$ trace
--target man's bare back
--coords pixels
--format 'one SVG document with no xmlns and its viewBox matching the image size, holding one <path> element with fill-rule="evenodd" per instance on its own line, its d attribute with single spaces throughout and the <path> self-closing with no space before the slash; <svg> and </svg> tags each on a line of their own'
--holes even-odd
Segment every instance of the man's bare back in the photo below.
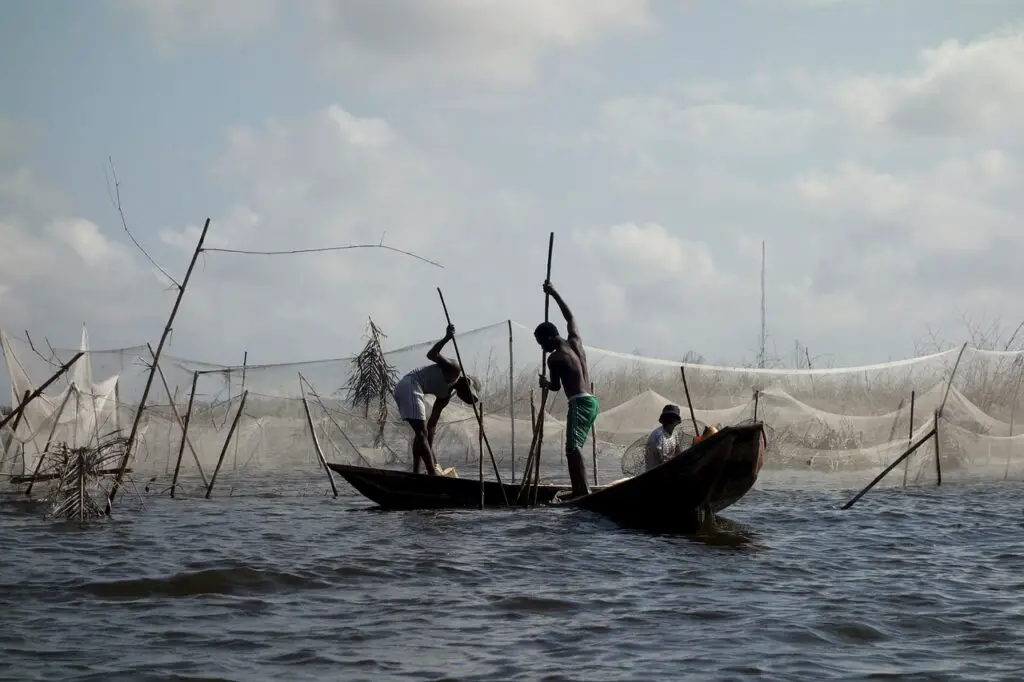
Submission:
<svg viewBox="0 0 1024 682">
<path fill-rule="evenodd" d="M 548 366 L 552 380 L 549 385 L 550 390 L 558 391 L 559 386 L 564 389 L 566 397 L 588 392 L 590 385 L 589 374 L 587 366 L 585 352 L 582 347 L 582 343 L 575 344 L 567 340 L 559 340 L 558 349 L 551 353 L 548 359 Z"/>
</svg>

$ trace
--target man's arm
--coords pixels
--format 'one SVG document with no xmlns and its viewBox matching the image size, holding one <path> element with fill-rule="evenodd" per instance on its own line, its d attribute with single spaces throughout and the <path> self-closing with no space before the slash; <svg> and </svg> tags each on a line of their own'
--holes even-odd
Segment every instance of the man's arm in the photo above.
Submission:
<svg viewBox="0 0 1024 682">
<path fill-rule="evenodd" d="M 428 442 L 432 448 L 434 433 L 441 414 L 449 402 L 450 397 L 438 397 L 434 400 L 432 411 L 429 417 L 426 425 Z"/>
<path fill-rule="evenodd" d="M 574 315 L 560 295 L 550 282 L 546 282 L 544 287 L 546 292 L 555 300 L 566 322 L 567 328 L 567 339 L 571 342 L 580 342 L 580 337 L 578 327 Z"/>
<path fill-rule="evenodd" d="M 454 338 L 454 326 L 449 324 L 445 336 L 432 346 L 427 352 L 426 357 L 433 362 L 441 366 L 450 373 L 458 374 L 460 372 L 458 365 L 442 355 L 441 351 L 449 341 Z"/>
<path fill-rule="evenodd" d="M 560 368 L 553 354 L 547 358 L 548 372 L 549 376 L 547 380 L 547 388 L 553 392 L 557 392 L 561 389 L 560 372 Z"/>
</svg>

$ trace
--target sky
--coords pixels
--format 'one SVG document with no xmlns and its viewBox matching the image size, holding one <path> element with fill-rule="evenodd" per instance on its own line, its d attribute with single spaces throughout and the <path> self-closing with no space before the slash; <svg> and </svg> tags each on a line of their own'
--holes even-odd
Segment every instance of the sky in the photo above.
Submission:
<svg viewBox="0 0 1024 682">
<path fill-rule="evenodd" d="M 395 348 L 442 336 L 445 326 L 438 287 L 460 332 L 509 319 L 531 326 L 542 320 L 547 234 L 555 233 L 552 281 L 576 313 L 587 345 L 678 360 L 692 350 L 711 363 L 752 363 L 760 347 L 761 245 L 765 243 L 768 355 L 788 365 L 797 340 L 823 365 L 881 362 L 967 341 L 971 325 L 1015 327 L 1024 317 L 1018 270 L 1023 244 L 1024 5 L 1014 0 L 304 0 L 108 0 L 88 3 L 9 2 L 0 9 L 0 329 L 73 348 L 86 324 L 94 349 L 157 342 L 176 291 L 131 241 L 112 198 L 111 161 L 127 227 L 157 265 L 180 281 L 206 218 L 211 220 L 206 246 L 259 252 L 381 243 L 415 253 L 444 267 L 378 248 L 272 256 L 206 252 L 189 283 L 167 353 L 225 364 L 286 362 L 346 356 L 359 350 L 370 316 Z"/>
</svg>

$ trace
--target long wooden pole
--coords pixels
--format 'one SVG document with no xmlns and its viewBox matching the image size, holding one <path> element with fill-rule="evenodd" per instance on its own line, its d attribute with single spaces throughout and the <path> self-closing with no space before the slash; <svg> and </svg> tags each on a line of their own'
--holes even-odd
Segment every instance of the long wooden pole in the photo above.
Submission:
<svg viewBox="0 0 1024 682">
<path fill-rule="evenodd" d="M 514 364 L 513 345 L 512 322 L 508 319 L 509 363 L 509 414 L 511 434 L 511 442 L 510 446 L 511 454 L 511 482 L 515 483 L 515 412 L 514 389 Z"/>
<path fill-rule="evenodd" d="M 528 494 L 528 500 L 535 501 L 539 484 L 541 450 L 543 443 L 544 418 L 549 390 L 546 386 L 542 389 L 540 402 L 531 449 L 531 456 L 534 460 L 532 495 Z M 549 234 L 549 239 L 547 255 L 545 282 L 550 282 L 552 270 L 554 231 Z M 548 323 L 550 316 L 550 295 L 545 291 L 544 306 L 544 320 Z M 542 347 L 541 376 L 547 377 L 547 367 L 546 363 L 547 353 Z"/>
<path fill-rule="evenodd" d="M 853 498 L 842 507 L 843 510 L 849 509 L 865 494 L 887 475 L 894 468 L 913 453 L 936 434 L 936 429 L 933 427 L 928 433 L 923 436 L 891 464 Z"/>
<path fill-rule="evenodd" d="M 170 490 L 170 497 L 174 498 L 175 490 L 180 471 L 183 454 L 185 446 L 188 441 L 188 430 L 193 407 L 199 373 L 198 371 L 194 371 L 189 399 L 185 416 L 181 426 L 182 430 L 182 438 L 180 444 Z M 203 480 L 204 485 L 208 485 L 204 475 Z M 201 477 L 203 475 L 201 466 L 199 469 Z M 192 454 L 195 456 L 194 449 Z M 197 465 L 199 464 L 197 456 Z"/>
<path fill-rule="evenodd" d="M 682 381 L 691 419 L 694 429 L 695 436 L 700 436 L 694 409 L 693 408 L 685 372 L 685 365 L 680 365 Z"/>
<path fill-rule="evenodd" d="M 939 426 L 940 411 L 936 410 L 934 414 L 934 436 L 935 462 L 937 478 L 937 486 L 941 486 L 942 482 L 942 475 L 940 455 Z"/>
<path fill-rule="evenodd" d="M 131 455 L 135 440 L 148 397 L 166 341 L 172 329 L 173 323 L 179 308 L 189 281 L 200 253 L 210 225 L 210 219 L 207 218 L 182 282 L 178 288 L 178 293 L 158 344 L 154 357 L 153 365 L 150 369 L 140 402 L 138 406 L 126 447 L 114 482 L 106 502 L 105 514 L 109 515 L 115 498 L 120 486 Z"/>
<path fill-rule="evenodd" d="M 244 350 L 241 381 L 241 390 L 244 391 L 246 387 L 246 376 L 248 352 Z M 238 442 L 236 439 L 233 451 L 233 470 L 237 471 Z"/>
<path fill-rule="evenodd" d="M 484 433 L 483 414 L 480 408 L 479 400 L 472 405 L 474 414 L 477 420 L 480 433 L 480 438 L 485 444 L 490 457 L 495 475 L 498 483 L 501 488 L 503 497 L 507 507 L 508 502 L 501 479 L 496 460 Z M 465 371 L 457 341 L 453 336 L 452 341 L 460 371 L 462 377 L 468 377 Z M 448 326 L 452 325 L 451 319 L 440 286 L 437 289 Z"/>
<path fill-rule="evenodd" d="M 911 397 L 910 406 L 909 425 L 908 442 L 912 442 L 914 429 L 915 407 L 915 400 L 916 394 L 915 390 L 912 390 Z M 906 488 L 907 479 L 909 468 L 909 458 L 905 463 L 904 467 L 903 482 L 903 487 Z"/>
<path fill-rule="evenodd" d="M 479 452 L 478 463 L 479 471 L 478 469 L 480 492 L 479 508 L 482 510 L 485 506 L 485 492 L 484 469 L 484 453 L 483 430 L 482 425 L 478 432 L 478 440 Z M 508 502 L 506 497 L 504 505 L 508 506 Z M 482 412 L 482 403 L 481 410 Z"/>
<path fill-rule="evenodd" d="M 53 423 L 51 426 L 46 443 L 38 459 L 31 478 L 25 491 L 25 496 L 30 497 L 35 482 L 41 470 L 42 465 L 51 445 L 58 426 L 60 418 L 65 410 L 73 391 L 77 393 L 77 386 L 72 385 L 62 401 L 58 410 L 55 414 Z"/>
<path fill-rule="evenodd" d="M 169 400 L 172 413 L 183 433 L 183 442 L 187 444 L 196 464 L 204 486 L 208 486 L 208 481 L 204 473 L 198 456 L 190 440 L 187 435 L 187 424 L 184 422 L 177 409 L 176 402 L 172 395 L 162 369 L 157 365 L 157 371 Z M 156 364 L 156 355 L 148 341 L 147 346 L 154 361 Z M 193 395 L 195 388 L 195 377 L 193 383 Z"/>
<path fill-rule="evenodd" d="M 307 399 L 303 396 L 302 401 L 305 413 L 310 430 L 316 453 L 320 462 L 328 476 L 334 497 L 337 498 L 338 493 L 332 472 L 328 466 L 316 433 Z"/>
<path fill-rule="evenodd" d="M 239 407 L 233 420 L 230 428 L 219 456 L 217 464 L 211 478 L 205 494 L 206 500 L 210 497 L 218 474 L 234 433 L 242 415 L 247 397 L 249 391 L 244 391 L 242 394 Z"/>
<path fill-rule="evenodd" d="M 591 428 L 592 451 L 593 471 L 593 477 L 594 485 L 598 486 L 598 471 L 597 448 L 597 444 L 596 421 Z M 596 395 L 595 392 L 594 382 L 592 381 L 590 385 L 590 391 L 592 395 Z"/>
<path fill-rule="evenodd" d="M 10 422 L 19 417 L 26 407 L 48 387 L 67 372 L 85 353 L 79 350 L 68 362 L 63 365 L 46 381 L 26 396 L 22 400 L 14 409 L 10 414 L 0 419 L 0 430 Z"/>
</svg>

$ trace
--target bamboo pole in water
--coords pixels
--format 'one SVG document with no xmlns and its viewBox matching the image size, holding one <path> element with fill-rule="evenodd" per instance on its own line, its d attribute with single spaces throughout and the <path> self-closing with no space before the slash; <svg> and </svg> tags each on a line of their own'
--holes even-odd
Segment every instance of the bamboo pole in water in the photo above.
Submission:
<svg viewBox="0 0 1024 682">
<path fill-rule="evenodd" d="M 894 468 L 912 454 L 937 433 L 934 427 L 928 433 L 923 436 L 884 470 L 870 483 L 842 507 L 843 510 L 849 509 L 865 494 L 879 482 Z"/>
<path fill-rule="evenodd" d="M 244 391 L 242 394 L 239 407 L 233 420 L 230 428 L 219 456 L 218 461 L 206 491 L 205 498 L 209 499 L 217 477 L 233 435 L 242 415 L 247 397 L 249 391 Z"/>
<path fill-rule="evenodd" d="M 72 359 L 63 365 L 46 381 L 34 390 L 29 393 L 8 415 L 0 419 L 0 430 L 9 423 L 19 417 L 28 405 L 53 383 L 62 376 L 84 355 L 84 351 L 78 351 L 72 358 Z"/>
<path fill-rule="evenodd" d="M 509 414 L 511 433 L 511 442 L 510 446 L 511 456 L 511 482 L 515 483 L 515 413 L 514 390 L 514 364 L 513 343 L 512 322 L 508 319 L 509 367 Z"/>
<path fill-rule="evenodd" d="M 307 399 L 303 396 L 302 401 L 307 421 L 309 427 L 316 453 L 321 464 L 327 474 L 334 497 L 337 498 L 338 493 L 332 472 L 328 466 L 317 435 L 315 429 Z"/>
<path fill-rule="evenodd" d="M 150 369 L 140 401 L 114 483 L 109 493 L 105 509 L 105 514 L 109 515 L 115 498 L 130 460 L 131 453 L 149 394 L 166 341 L 169 335 L 195 265 L 201 252 L 210 224 L 211 219 L 207 218 L 182 282 L 178 287 L 178 293 L 155 352 L 153 365 Z"/>
<path fill-rule="evenodd" d="M 942 482 L 942 476 L 940 454 L 939 429 L 939 423 L 940 413 L 937 409 L 934 414 L 934 436 L 935 462 L 937 478 L 937 486 L 941 486 Z"/>
<path fill-rule="evenodd" d="M 243 360 L 241 382 L 241 390 L 244 391 L 246 387 L 246 376 L 248 352 L 244 350 Z M 237 466 L 238 442 L 236 439 L 233 451 L 233 470 L 237 471 Z"/>
<path fill-rule="evenodd" d="M 592 451 L 593 473 L 594 486 L 598 486 L 598 471 L 597 448 L 596 419 L 591 428 Z M 595 391 L 594 382 L 591 381 L 590 386 L 590 391 L 592 395 L 595 395 Z"/>
<path fill-rule="evenodd" d="M 915 413 L 915 402 L 916 392 L 912 389 L 910 404 L 908 442 L 912 442 L 913 437 Z M 909 467 L 909 459 L 907 459 L 904 464 L 903 485 L 904 489 L 906 486 Z"/>
<path fill-rule="evenodd" d="M 71 388 L 65 396 L 58 410 L 55 414 L 53 423 L 51 426 L 46 443 L 38 459 L 30 481 L 25 491 L 25 497 L 31 496 L 33 485 L 41 470 L 42 464 L 51 446 L 60 418 L 70 399 L 72 392 L 76 388 Z"/>
<path fill-rule="evenodd" d="M 188 430 L 193 407 L 199 372 L 194 370 L 189 400 L 187 406 L 186 414 L 182 423 L 182 438 L 180 444 L 170 490 L 170 497 L 174 498 L 175 490 L 179 475 L 184 450 L 185 446 L 188 441 Z M 203 477 L 203 484 L 207 485 L 205 477 Z M 200 473 L 202 476 L 202 469 L 200 468 Z M 196 456 L 194 450 L 192 455 Z"/>
<path fill-rule="evenodd" d="M 478 460 L 479 464 L 479 473 L 480 499 L 479 506 L 481 510 L 485 508 L 485 493 L 484 470 L 484 449 L 483 430 L 482 425 L 478 432 L 479 448 L 479 456 Z M 506 506 L 508 506 L 508 502 L 506 498 Z M 482 402 L 481 404 L 481 413 L 482 411 Z"/>
<path fill-rule="evenodd" d="M 160 379 L 170 402 L 171 410 L 176 422 L 182 430 L 184 440 L 183 442 L 187 444 L 195 462 L 204 486 L 208 486 L 208 481 L 204 473 L 198 456 L 190 440 L 187 435 L 187 429 L 186 425 L 177 409 L 176 402 L 172 395 L 162 369 L 156 364 Z M 146 343 L 154 363 L 156 363 L 156 355 L 149 343 Z M 193 394 L 194 396 L 195 381 L 193 381 Z"/>
</svg>

